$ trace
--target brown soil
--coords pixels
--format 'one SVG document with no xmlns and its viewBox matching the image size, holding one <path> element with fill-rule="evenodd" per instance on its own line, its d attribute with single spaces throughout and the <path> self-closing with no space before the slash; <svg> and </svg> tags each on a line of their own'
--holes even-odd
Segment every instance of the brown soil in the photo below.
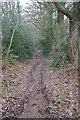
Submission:
<svg viewBox="0 0 80 120">
<path fill-rule="evenodd" d="M 73 69 L 73 68 L 69 70 L 62 69 L 54 71 L 50 71 L 49 68 L 49 60 L 46 59 L 39 54 L 40 55 L 35 55 L 35 57 L 34 59 L 30 61 L 30 63 L 26 65 L 18 62 L 14 63 L 16 64 L 10 65 L 10 64 L 4 67 L 3 72 L 3 97 L 2 101 L 3 107 L 3 118 L 8 117 L 28 118 L 41 118 L 60 117 L 77 117 L 78 113 L 78 80 L 77 69 Z"/>
</svg>

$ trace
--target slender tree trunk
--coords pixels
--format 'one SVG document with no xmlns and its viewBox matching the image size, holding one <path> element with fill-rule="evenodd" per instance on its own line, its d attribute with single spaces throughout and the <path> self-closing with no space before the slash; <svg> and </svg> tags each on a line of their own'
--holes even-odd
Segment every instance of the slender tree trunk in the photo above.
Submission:
<svg viewBox="0 0 80 120">
<path fill-rule="evenodd" d="M 58 11 L 57 16 L 57 22 L 58 30 L 58 34 L 61 40 L 63 38 L 65 30 L 64 32 L 64 14 L 62 14 L 58 9 L 57 13 Z"/>
<path fill-rule="evenodd" d="M 61 13 L 62 12 L 58 10 L 57 13 L 57 20 L 58 30 L 58 34 L 61 40 L 63 38 L 65 30 L 64 32 L 64 15 L 65 14 Z M 65 5 L 65 4 L 64 3 L 64 5 Z"/>
<path fill-rule="evenodd" d="M 49 44 L 48 45 L 51 52 L 52 48 L 52 42 L 54 37 L 53 30 L 53 12 L 52 3 L 48 3 L 47 12 L 48 10 L 48 29 L 50 34 L 49 35 L 47 39 L 48 39 Z"/>
<path fill-rule="evenodd" d="M 17 23 L 13 30 L 12 35 L 10 41 L 10 42 L 7 53 L 6 58 L 6 60 L 8 60 L 10 52 L 10 50 L 12 45 L 13 39 L 17 25 Z"/>
</svg>

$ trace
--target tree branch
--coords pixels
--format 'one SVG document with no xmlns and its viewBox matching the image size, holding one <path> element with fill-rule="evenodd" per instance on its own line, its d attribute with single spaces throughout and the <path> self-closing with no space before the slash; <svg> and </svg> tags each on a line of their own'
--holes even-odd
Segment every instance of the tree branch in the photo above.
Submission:
<svg viewBox="0 0 80 120">
<path fill-rule="evenodd" d="M 65 8 L 58 2 L 54 2 L 55 5 L 57 9 L 61 11 L 62 13 L 68 17 L 69 17 L 70 20 L 73 20 L 73 17 L 71 12 Z"/>
</svg>

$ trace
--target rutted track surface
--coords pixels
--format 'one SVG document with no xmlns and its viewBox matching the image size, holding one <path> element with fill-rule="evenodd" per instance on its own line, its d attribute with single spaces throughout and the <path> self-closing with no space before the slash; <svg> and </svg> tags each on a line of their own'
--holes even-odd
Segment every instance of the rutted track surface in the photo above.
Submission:
<svg viewBox="0 0 80 120">
<path fill-rule="evenodd" d="M 46 59 L 40 54 L 37 55 L 39 56 L 35 56 L 31 63 L 26 66 L 21 65 L 20 63 L 16 65 L 16 64 L 7 68 L 6 67 L 3 71 L 4 75 L 3 82 L 4 82 L 3 91 L 3 111 L 3 118 L 8 117 L 12 119 L 12 117 L 23 118 L 42 118 L 61 117 L 67 117 L 77 116 L 77 112 L 75 112 L 75 110 L 77 111 L 77 90 L 77 71 L 72 69 L 69 72 L 65 70 L 66 71 L 63 70 L 51 71 L 48 70 L 49 61 Z M 9 81 L 9 80 L 13 79 L 13 84 L 12 82 L 10 86 L 7 86 Z M 11 92 L 11 88 L 12 89 L 15 88 L 16 90 Z M 16 76 L 15 74 L 16 72 Z"/>
<path fill-rule="evenodd" d="M 23 78 L 22 84 L 25 89 L 22 93 L 19 93 L 19 95 L 14 97 L 9 97 L 7 102 L 7 106 L 3 105 L 3 118 L 9 117 L 10 118 L 14 117 L 23 118 L 42 118 L 51 117 L 51 116 L 48 109 L 49 101 L 49 100 L 46 93 L 46 86 L 44 85 L 43 76 L 43 68 L 45 65 L 46 64 L 43 57 L 39 56 L 38 55 L 38 59 L 36 56 L 36 62 L 34 62 L 28 73 L 28 78 L 26 75 L 26 79 L 25 81 L 23 76 L 22 80 Z"/>
<path fill-rule="evenodd" d="M 49 101 L 48 96 L 47 98 L 46 90 L 45 92 L 46 86 L 44 84 L 42 71 L 43 69 L 43 65 L 44 67 L 45 63 L 43 59 L 44 58 L 40 58 L 38 62 L 33 66 L 31 71 L 30 72 L 30 84 L 28 89 L 28 93 L 27 98 L 28 96 L 28 101 L 24 106 L 24 111 L 22 115 L 21 116 L 21 117 L 26 118 L 41 118 L 50 117 L 50 114 L 48 109 Z"/>
</svg>

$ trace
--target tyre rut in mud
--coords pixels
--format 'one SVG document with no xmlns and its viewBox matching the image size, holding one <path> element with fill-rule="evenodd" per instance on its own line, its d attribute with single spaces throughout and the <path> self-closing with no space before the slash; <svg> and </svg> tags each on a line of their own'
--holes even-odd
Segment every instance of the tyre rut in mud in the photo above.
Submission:
<svg viewBox="0 0 80 120">
<path fill-rule="evenodd" d="M 30 84 L 28 88 L 28 96 L 27 94 L 28 100 L 27 104 L 24 105 L 24 112 L 23 112 L 21 117 L 26 117 L 24 118 L 28 117 L 29 119 L 29 117 L 36 118 L 42 118 L 49 117 L 51 116 L 48 109 L 49 102 L 50 102 L 47 96 L 46 91 L 46 86 L 44 84 L 43 78 L 43 74 L 42 70 L 43 72 L 43 68 L 45 65 L 45 60 L 44 62 L 43 58 L 40 58 L 38 62 L 33 66 L 29 74 L 30 74 Z"/>
</svg>

